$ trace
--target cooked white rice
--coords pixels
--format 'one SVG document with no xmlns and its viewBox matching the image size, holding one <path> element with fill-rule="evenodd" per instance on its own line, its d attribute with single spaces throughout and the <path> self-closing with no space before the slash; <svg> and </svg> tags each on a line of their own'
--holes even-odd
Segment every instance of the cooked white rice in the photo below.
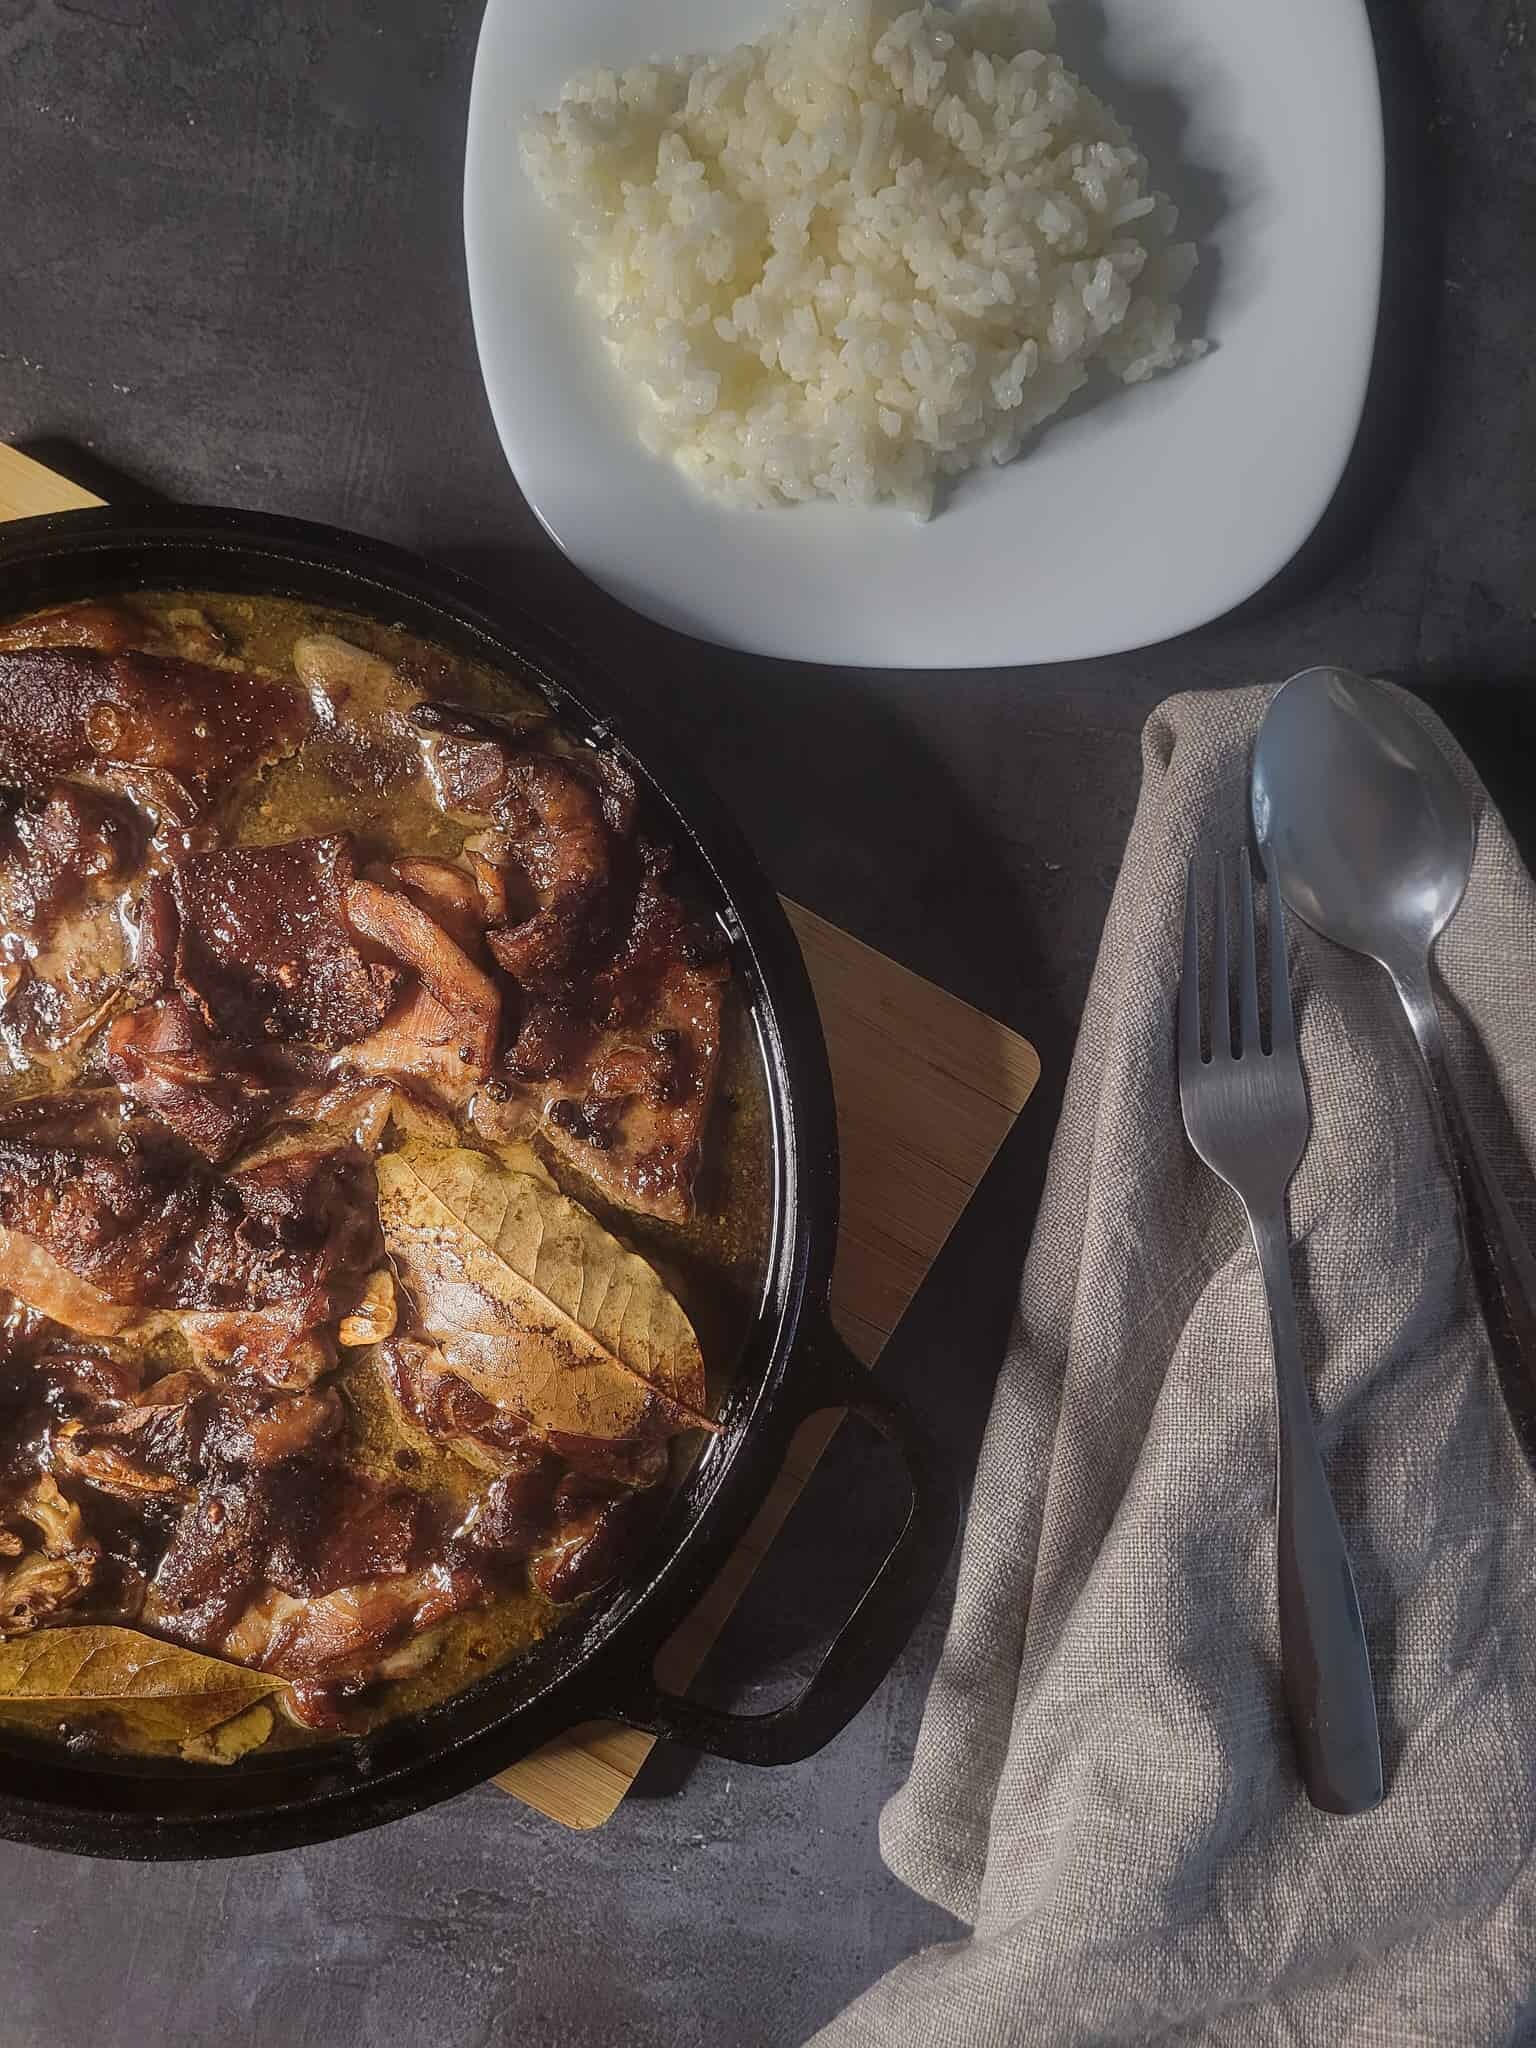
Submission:
<svg viewBox="0 0 1536 2048">
<path fill-rule="evenodd" d="M 988 459 L 1002 464 L 1087 381 L 1092 363 L 1130 384 L 1190 359 L 1205 345 L 1179 342 L 1177 295 L 1195 265 L 1193 246 L 1169 241 L 1177 218 L 1127 131 L 1051 52 L 1055 35 L 1045 0 L 964 0 L 955 12 L 927 3 L 898 14 L 891 0 L 810 0 L 776 30 L 723 56 L 584 73 L 570 80 L 555 111 L 534 117 L 523 136 L 523 161 L 539 192 L 571 231 L 579 254 L 579 286 L 626 381 L 640 393 L 642 437 L 703 485 L 741 503 L 765 506 L 824 497 L 861 505 L 888 498 L 928 517 L 938 481 Z"/>
</svg>

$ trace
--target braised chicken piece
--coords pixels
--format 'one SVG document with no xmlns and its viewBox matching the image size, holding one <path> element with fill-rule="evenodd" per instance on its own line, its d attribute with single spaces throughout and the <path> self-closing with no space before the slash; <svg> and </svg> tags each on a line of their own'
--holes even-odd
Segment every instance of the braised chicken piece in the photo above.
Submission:
<svg viewBox="0 0 1536 2048">
<path fill-rule="evenodd" d="M 499 1033 L 501 998 L 493 981 L 411 896 L 368 881 L 352 882 L 346 893 L 346 910 L 354 931 L 413 972 L 417 985 L 407 996 L 408 1036 L 450 1051 L 459 1068 L 459 1086 L 441 1086 L 442 1059 L 431 1060 L 428 1071 L 449 1099 L 465 1099 L 473 1087 L 489 1075 Z M 378 1043 L 356 1047 L 352 1062 L 365 1071 L 379 1071 L 385 1066 Z M 397 1032 L 407 1019 L 394 1019 Z M 443 1078 L 452 1079 L 451 1061 Z"/>
<path fill-rule="evenodd" d="M 66 1156 L 72 1149 L 115 1159 L 123 1146 L 133 1146 L 126 1104 L 111 1091 L 82 1090 L 18 1100 L 0 1113 L 0 1148 L 21 1147 L 13 1162 L 18 1207 L 25 1198 L 22 1182 L 40 1176 L 44 1158 L 56 1160 L 58 1184 L 66 1186 L 70 1177 Z M 133 1323 L 137 1312 L 76 1273 L 33 1234 L 0 1221 L 0 1288 L 39 1321 L 91 1338 L 114 1338 Z M 41 1184 L 31 1198 L 40 1208 L 46 1196 Z"/>
<path fill-rule="evenodd" d="M 62 1430 L 88 1415 L 113 1416 L 135 1400 L 142 1375 L 140 1364 L 131 1357 L 69 1343 L 54 1333 L 46 1319 L 12 1319 L 0 1352 L 0 1520 L 8 1502 L 34 1482 L 42 1453 Z"/>
<path fill-rule="evenodd" d="M 132 650 L 154 654 L 177 655 L 196 661 L 210 661 L 226 652 L 225 638 L 197 606 L 172 606 L 158 616 L 137 608 L 127 601 L 90 600 L 45 608 L 0 628 L 0 651 L 17 651 L 47 647 L 84 647 L 111 654 Z"/>
<path fill-rule="evenodd" d="M 410 987 L 377 1031 L 344 1051 L 347 1068 L 358 1075 L 403 1078 L 430 1093 L 437 1102 L 461 1104 L 472 1095 L 478 1079 L 460 1053 L 467 1041 L 452 1013 L 423 986 Z"/>
<path fill-rule="evenodd" d="M 0 787 L 0 941 L 8 952 L 47 936 L 59 915 L 88 895 L 101 895 L 121 884 L 138 865 L 144 849 L 143 822 L 130 806 L 100 790 L 60 781 L 39 792 Z"/>
<path fill-rule="evenodd" d="M 412 714 L 425 733 L 443 800 L 460 811 L 492 818 L 497 829 L 471 842 L 469 857 L 487 917 L 486 942 L 497 964 L 516 984 L 525 1001 L 503 1070 L 514 1091 L 513 1108 L 478 1099 L 472 1113 L 487 1136 L 515 1129 L 520 1102 L 533 1095 L 550 1143 L 613 1200 L 674 1222 L 689 1219 L 719 1062 L 726 967 L 723 944 L 672 890 L 667 850 L 633 838 L 638 798 L 633 777 L 611 753 L 568 758 L 523 747 L 489 723 L 429 702 Z M 528 898 L 535 907 L 519 920 L 495 915 Z"/>
<path fill-rule="evenodd" d="M 44 608 L 0 628 L 0 653 L 52 647 L 83 647 L 106 653 L 119 653 L 130 650 L 161 651 L 159 631 L 144 615 L 123 604 L 102 600 L 92 600 Z"/>
<path fill-rule="evenodd" d="M 664 1496 L 655 1489 L 643 1492 L 630 1491 L 570 1505 L 568 1514 L 561 1518 L 556 1538 L 532 1560 L 531 1576 L 535 1585 L 558 1605 L 581 1599 L 611 1580 L 632 1563 L 654 1534 L 664 1503 Z"/>
<path fill-rule="evenodd" d="M 310 770 L 323 775 L 336 791 L 379 800 L 423 783 L 423 767 L 419 742 L 406 714 L 416 695 L 402 681 L 395 664 L 335 634 L 303 634 L 292 647 L 293 666 L 320 714 L 320 728 L 304 749 Z"/>
<path fill-rule="evenodd" d="M 337 1365 L 337 1343 L 331 1330 L 312 1326 L 311 1315 L 302 1307 L 246 1309 L 236 1312 L 177 1311 L 172 1321 L 199 1367 L 237 1372 L 284 1390 L 303 1391 L 313 1387 Z"/>
<path fill-rule="evenodd" d="M 219 1484 L 182 1511 L 148 1593 L 143 1621 L 173 1640 L 255 1664 L 298 1682 L 287 1704 L 296 1717 L 312 1726 L 344 1726 L 346 1701 L 389 1674 L 390 1653 L 453 1613 L 488 1600 L 492 1589 L 486 1574 L 455 1567 L 442 1557 L 445 1505 L 411 1488 L 384 1484 L 307 1444 L 298 1442 L 286 1458 L 242 1461 L 208 1437 L 204 1455 Z"/>
<path fill-rule="evenodd" d="M 183 1501 L 189 1497 L 198 1469 L 196 1419 L 188 1403 L 168 1403 L 134 1408 L 107 1421 L 73 1420 L 54 1432 L 51 1442 L 54 1470 L 66 1479 L 133 1503 L 155 1498 Z"/>
<path fill-rule="evenodd" d="M 203 1421 L 201 1442 L 205 1466 L 267 1469 L 300 1457 L 313 1458 L 335 1444 L 345 1427 L 345 1405 L 334 1388 L 298 1393 L 275 1391 L 260 1385 L 215 1384 L 215 1397 Z"/>
<path fill-rule="evenodd" d="M 7 1533 L 7 1499 L 15 1510 L 19 1466 L 8 1473 L 0 1461 L 0 1585 L 12 1558 L 21 1557 L 27 1575 L 9 1591 L 35 1614 L 38 1590 L 45 1585 L 63 1597 L 38 1617 L 43 1625 L 81 1621 L 131 1623 L 136 1619 L 163 1531 L 177 1504 L 163 1499 L 156 1479 L 149 1490 L 127 1482 L 131 1474 L 121 1463 L 101 1476 L 120 1482 L 114 1492 L 79 1486 L 69 1451 L 81 1431 L 136 1412 L 143 1363 L 130 1353 L 72 1343 L 42 1326 L 14 1336 L 0 1360 L 0 1428 L 15 1451 L 28 1446 L 33 1474 L 31 1529 L 13 1522 Z"/>
<path fill-rule="evenodd" d="M 168 645 L 163 650 L 193 661 L 213 663 L 228 655 L 229 640 L 200 607 L 189 605 L 169 606 L 154 617 L 154 628 Z M 143 644 L 147 651 L 163 651 L 158 644 L 146 640 Z"/>
<path fill-rule="evenodd" d="M 527 1005 L 516 1036 L 503 1061 L 504 1073 L 517 1084 L 551 1081 L 565 1074 L 579 1074 L 587 1063 L 598 1035 L 589 1006 L 582 999 L 582 992 L 573 988 L 564 999 L 540 999 Z"/>
<path fill-rule="evenodd" d="M 251 1132 L 270 1122 L 308 1077 L 290 1048 L 249 1046 L 213 1037 L 197 1012 L 177 994 L 115 1019 L 108 1028 L 103 1054 L 106 1071 L 139 1106 L 211 1163 L 224 1161 Z"/>
<path fill-rule="evenodd" d="M 517 1093 L 533 1094 L 550 1144 L 616 1202 L 675 1222 L 693 1214 L 694 1192 L 720 1061 L 723 1004 L 729 973 L 721 938 L 690 914 L 668 883 L 669 858 L 660 848 L 641 846 L 642 873 L 621 941 L 606 964 L 568 984 L 561 998 L 531 1002 L 502 1068 Z M 488 1137 L 513 1127 L 506 1108 L 480 1098 L 472 1111 L 478 1128 Z"/>
<path fill-rule="evenodd" d="M 482 1469 L 497 1473 L 523 1457 L 529 1445 L 528 1426 L 518 1417 L 506 1415 L 449 1370 L 435 1346 L 404 1335 L 381 1345 L 376 1355 L 383 1384 L 396 1409 L 409 1428 L 434 1441 L 449 1444 L 460 1457 Z"/>
<path fill-rule="evenodd" d="M 518 787 L 518 763 L 554 758 L 533 748 L 540 726 L 517 714 L 489 713 L 430 698 L 412 708 L 411 721 L 425 737 L 435 782 L 445 806 L 468 814 L 509 817 L 512 807 L 524 799 Z M 615 755 L 595 751 L 578 757 L 562 757 L 562 765 L 573 768 L 598 791 L 604 821 L 615 838 L 624 839 L 634 830 L 639 792 L 633 775 Z M 402 673 L 416 673 L 404 663 Z"/>
<path fill-rule="evenodd" d="M 431 699 L 417 704 L 410 713 L 412 723 L 422 735 L 430 771 L 440 801 L 448 809 L 479 816 L 492 816 L 507 790 L 507 763 L 513 751 L 527 739 L 528 727 L 524 719 L 474 711 L 460 704 Z"/>
<path fill-rule="evenodd" d="M 348 1306 L 376 1258 L 377 1228 L 372 1216 L 372 1167 L 354 1148 L 336 1143 L 334 1133 L 217 1175 L 155 1124 L 127 1113 L 113 1090 L 58 1098 L 51 1117 L 24 1104 L 0 1118 L 0 1285 L 66 1325 L 99 1334 L 90 1324 L 70 1320 L 80 1306 L 65 1288 L 39 1300 L 32 1291 L 52 1267 L 118 1313 L 117 1331 L 139 1310 L 195 1310 L 240 1317 L 266 1314 L 297 1333 L 322 1325 Z"/>
<path fill-rule="evenodd" d="M 125 882 L 141 868 L 148 824 L 133 807 L 105 791 L 79 783 L 57 782 L 36 789 L 0 788 L 0 1045 L 0 1064 L 22 1072 L 56 1055 L 83 1057 L 88 1040 L 119 1001 L 127 954 L 117 899 Z"/>
<path fill-rule="evenodd" d="M 491 1595 L 484 1577 L 474 1570 L 450 1571 L 434 1564 L 397 1577 L 353 1584 L 315 1598 L 299 1599 L 271 1586 L 247 1606 L 220 1641 L 221 1654 L 278 1674 L 289 1681 L 282 1703 L 298 1724 L 319 1731 L 345 1732 L 353 1725 L 351 1708 L 381 1682 L 407 1678 L 430 1663 L 437 1651 L 440 1626 L 458 1613 L 484 1606 Z"/>
<path fill-rule="evenodd" d="M 359 701 L 370 706 L 390 691 L 397 678 L 392 664 L 335 634 L 324 633 L 301 636 L 293 645 L 293 663 L 295 672 L 313 697 L 319 694 L 336 712 Z"/>
<path fill-rule="evenodd" d="M 265 1563 L 267 1582 L 296 1597 L 311 1598 L 374 1578 L 403 1574 L 422 1562 L 436 1535 L 434 1503 L 427 1494 L 402 1486 L 387 1486 L 339 1463 L 316 1472 L 314 1482 L 290 1502 L 276 1523 Z"/>
<path fill-rule="evenodd" d="M 129 1536 L 115 1556 L 82 1535 L 78 1511 L 50 1482 L 41 1490 L 42 1513 L 32 1495 L 8 1509 L 0 1542 L 0 1612 L 9 1631 L 37 1625 L 68 1609 L 92 1619 L 166 1619 L 165 1631 L 193 1640 L 210 1614 L 231 1615 L 266 1581 L 298 1591 L 324 1591 L 358 1576 L 405 1569 L 402 1506 L 410 1528 L 423 1510 L 414 1495 L 388 1495 L 324 1464 L 343 1426 L 343 1406 L 334 1391 L 295 1395 L 186 1372 L 165 1375 L 139 1394 L 135 1370 L 107 1354 L 25 1350 L 36 1324 L 13 1318 L 13 1346 L 0 1376 L 0 1424 L 12 1440 L 48 1443 L 51 1469 L 88 1504 L 94 1527 Z M 316 1142 L 288 1140 L 253 1156 L 237 1177 L 248 1224 L 279 1233 L 310 1224 Z M 90 1094 L 68 1103 L 32 1104 L 6 1118 L 31 1149 L 64 1137 L 104 1140 L 133 1123 Z M 169 1625 L 168 1593 L 191 1571 L 187 1534 L 216 1527 L 214 1583 L 195 1586 L 195 1614 Z M 267 1545 L 253 1566 L 230 1567 L 258 1510 Z M 278 1497 L 261 1476 L 302 1467 L 307 1481 Z M 210 1480 L 214 1488 L 202 1519 L 189 1510 Z M 104 1578 L 117 1590 L 108 1603 L 101 1598 Z"/>
<path fill-rule="evenodd" d="M 64 1497 L 55 1481 L 46 1474 L 39 1477 L 29 1491 L 0 1510 L 0 1639 L 27 1633 L 76 1606 L 90 1591 L 101 1560 L 101 1547 L 87 1531 L 78 1508 Z"/>
<path fill-rule="evenodd" d="M 224 1475 L 216 1486 L 202 1491 L 182 1511 L 150 1587 L 142 1619 L 156 1632 L 195 1648 L 214 1648 L 221 1643 L 260 1583 L 271 1515 L 268 1489 L 251 1475 Z"/>
<path fill-rule="evenodd" d="M 54 1469 L 67 1478 L 128 1500 L 165 1495 L 184 1502 L 209 1470 L 261 1469 L 318 1453 L 341 1433 L 345 1417 L 339 1396 L 332 1390 L 294 1393 L 188 1371 L 164 1376 L 130 1406 L 92 1412 L 61 1424 L 50 1436 Z"/>
<path fill-rule="evenodd" d="M 345 1408 L 334 1390 L 294 1394 L 193 1373 L 176 1373 L 154 1384 L 136 1402 L 64 1422 L 52 1440 L 55 1468 L 97 1511 L 103 1495 L 158 1514 L 160 1534 L 141 1593 L 140 1623 L 191 1647 L 218 1650 L 248 1612 L 281 1595 L 289 1622 L 306 1604 L 362 1582 L 414 1571 L 427 1557 L 444 1515 L 427 1495 L 378 1482 L 347 1464 L 343 1454 Z"/>
<path fill-rule="evenodd" d="M 432 1503 L 424 1493 L 381 1484 L 356 1471 L 299 1450 L 291 1460 L 264 1463 L 209 1459 L 219 1479 L 218 1490 L 185 1510 L 167 1546 L 151 1591 L 152 1615 L 164 1632 L 195 1647 L 215 1648 L 253 1598 L 271 1586 L 297 1599 L 311 1599 L 367 1579 L 408 1572 L 429 1546 Z"/>
<path fill-rule="evenodd" d="M 578 1057 L 552 1073 L 542 1106 L 552 1143 L 616 1200 L 676 1222 L 692 1214 L 694 1190 L 719 1067 L 723 1003 L 728 970 L 721 941 L 691 918 L 667 885 L 668 856 L 646 848 L 645 869 L 626 936 L 612 963 L 592 978 L 587 1013 L 599 1026 Z"/>
<path fill-rule="evenodd" d="M 128 999 L 124 985 L 127 961 L 120 925 L 106 903 L 61 916 L 49 940 L 21 961 L 0 963 L 0 1083 L 49 1072 L 66 1081 L 78 1074 L 87 1060 L 93 1039 Z"/>
<path fill-rule="evenodd" d="M 503 790 L 491 812 L 515 846 L 517 862 L 537 901 L 538 909 L 521 923 L 494 928 L 487 937 L 492 952 L 501 967 L 534 995 L 557 992 L 605 935 L 611 913 L 613 849 L 599 791 L 571 765 L 552 756 L 525 754 L 508 757 Z"/>
<path fill-rule="evenodd" d="M 455 1534 L 450 1560 L 533 1558 L 532 1577 L 551 1598 L 564 1602 L 587 1594 L 616 1575 L 646 1541 L 652 1531 L 651 1500 L 668 1468 L 664 1444 L 613 1443 L 561 1433 L 537 1434 L 519 1417 L 494 1405 L 447 1368 L 435 1347 L 410 1338 L 397 1338 L 378 1349 L 379 1371 L 398 1412 L 407 1425 L 495 1476 Z"/>
<path fill-rule="evenodd" d="M 516 866 L 535 907 L 521 922 L 495 925 L 487 935 L 495 960 L 528 991 L 547 994 L 557 990 L 606 934 L 616 837 L 608 815 L 614 804 L 596 773 L 553 754 L 523 749 L 499 734 L 491 721 L 471 720 L 441 705 L 424 705 L 412 716 L 431 735 L 434 773 L 446 803 L 458 811 L 491 817 L 502 831 L 504 853 Z"/>
<path fill-rule="evenodd" d="M 343 1054 L 343 1065 L 364 1074 L 400 1074 L 452 1103 L 463 1102 L 490 1072 L 499 1034 L 501 997 L 492 980 L 446 929 L 476 897 L 467 876 L 453 897 L 446 896 L 443 862 L 402 862 L 398 889 L 355 877 L 352 842 L 342 835 L 256 849 L 228 849 L 193 855 L 175 868 L 174 940 L 163 896 L 151 907 L 141 952 L 149 974 L 166 974 L 166 953 L 175 946 L 171 974 L 182 997 L 209 1030 L 237 1044 L 291 1046 L 297 1041 Z M 161 1115 L 169 1104 L 186 1135 L 212 1156 L 256 1116 L 250 1101 L 212 1105 L 204 1118 L 162 1090 L 146 1104 Z M 169 1026 L 161 1017 L 148 1026 L 131 1019 L 117 1034 L 124 1053 L 146 1041 L 155 1055 Z"/>
<path fill-rule="evenodd" d="M 559 1481 L 559 1465 L 551 1458 L 533 1451 L 515 1463 L 505 1466 L 474 1501 L 452 1535 L 448 1557 L 461 1566 L 478 1566 L 490 1572 L 504 1574 L 517 1567 L 548 1542 L 556 1522 L 555 1499 Z"/>
<path fill-rule="evenodd" d="M 484 1606 L 549 1536 L 548 1485 L 536 1506 L 526 1488 L 505 1475 L 492 1483 L 445 1539 L 429 1497 L 403 1489 L 381 1488 L 341 1469 L 328 1474 L 303 1474 L 305 1497 L 323 1504 L 313 1523 L 294 1523 L 278 1511 L 284 1494 L 263 1482 L 239 1481 L 220 1494 L 226 1511 L 215 1520 L 188 1509 L 152 1586 L 144 1618 L 163 1635 L 275 1672 L 290 1680 L 287 1710 L 306 1726 L 346 1728 L 349 1704 L 380 1680 L 405 1676 L 433 1654 L 432 1632 L 453 1615 Z M 592 1509 L 533 1560 L 567 1600 L 581 1597 L 628 1562 L 637 1512 L 611 1506 L 597 1512 L 605 1540 L 595 1541 Z"/>
<path fill-rule="evenodd" d="M 264 679 L 171 656 L 51 646 L 0 654 L 0 776 L 29 785 L 98 764 L 157 771 L 174 777 L 201 798 L 257 764 L 293 752 L 313 726 L 314 713 L 299 690 Z"/>
<path fill-rule="evenodd" d="M 144 1378 L 143 1362 L 127 1349 L 80 1342 L 60 1330 L 46 1318 L 15 1305 L 0 1339 L 0 1428 L 8 1438 L 35 1436 L 57 1421 L 106 1405 L 121 1406 L 136 1400 Z M 0 1462 L 0 1496 L 4 1493 L 6 1467 Z"/>
<path fill-rule="evenodd" d="M 172 879 L 180 927 L 173 973 L 178 987 L 212 1032 L 243 1043 L 299 1041 L 333 1050 L 379 1027 L 403 981 L 397 966 L 364 958 L 347 919 L 347 895 L 355 877 L 351 838 L 338 834 L 274 847 L 213 849 L 178 863 Z"/>
<path fill-rule="evenodd" d="M 140 999 L 153 999 L 174 989 L 175 966 L 180 934 L 180 918 L 174 890 L 166 872 L 152 873 L 136 900 L 124 905 L 126 927 L 131 946 L 132 990 Z"/>
<path fill-rule="evenodd" d="M 400 893 L 436 924 L 471 960 L 484 964 L 484 929 L 491 920 L 476 875 L 445 859 L 417 856 L 382 864 L 369 872 L 364 881 Z"/>
</svg>

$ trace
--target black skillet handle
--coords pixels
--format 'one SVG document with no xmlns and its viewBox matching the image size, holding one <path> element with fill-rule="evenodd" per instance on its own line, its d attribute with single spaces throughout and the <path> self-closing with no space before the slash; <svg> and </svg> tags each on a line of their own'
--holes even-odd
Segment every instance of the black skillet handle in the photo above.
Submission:
<svg viewBox="0 0 1536 2048">
<path fill-rule="evenodd" d="M 844 1407 L 871 1423 L 899 1451 L 913 1491 L 907 1520 L 872 1582 L 828 1649 L 817 1671 L 794 1701 L 764 1714 L 742 1715 L 695 1704 L 650 1682 L 631 1691 L 616 1711 L 629 1724 L 723 1758 L 760 1765 L 783 1765 L 803 1760 L 823 1748 L 858 1714 L 892 1667 L 936 1591 L 953 1547 L 959 1520 L 958 1489 L 940 1454 L 905 1406 L 873 1384 L 871 1375 L 826 1324 L 808 1339 L 810 1368 L 795 1425 L 821 1410 Z"/>
</svg>

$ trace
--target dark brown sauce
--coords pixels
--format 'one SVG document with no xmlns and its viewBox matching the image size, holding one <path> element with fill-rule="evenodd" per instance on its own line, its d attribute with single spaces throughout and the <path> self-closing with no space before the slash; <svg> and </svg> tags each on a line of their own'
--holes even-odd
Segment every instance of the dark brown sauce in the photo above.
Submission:
<svg viewBox="0 0 1536 2048">
<path fill-rule="evenodd" d="M 342 831 L 355 835 L 361 862 L 413 854 L 457 855 L 467 828 L 409 786 L 419 765 L 405 714 L 428 688 L 432 695 L 548 726 L 549 707 L 533 687 L 381 621 L 293 600 L 219 593 L 153 592 L 135 593 L 133 604 L 162 618 L 194 606 L 223 634 L 227 650 L 219 664 L 293 680 L 293 643 L 303 635 L 332 634 L 383 659 L 397 674 L 362 681 L 346 702 L 343 717 L 286 760 L 253 775 L 227 798 L 225 834 L 232 843 L 253 847 Z M 692 1320 L 707 1363 L 711 1398 L 717 1409 L 760 1310 L 772 1204 L 772 1162 L 766 1096 L 760 1060 L 738 991 L 731 991 L 726 1007 L 720 1077 L 693 1220 L 677 1224 L 616 1207 L 546 1147 L 546 1164 L 564 1189 L 658 1268 Z M 526 1649 L 565 1613 L 524 1584 L 443 1624 L 439 1651 L 424 1671 L 377 1688 L 367 1708 L 367 1725 L 438 1703 Z M 339 1388 L 346 1406 L 345 1440 L 349 1460 L 388 1482 L 468 1503 L 486 1477 L 443 1446 L 404 1432 L 381 1386 L 372 1350 L 346 1352 L 329 1383 Z M 0 1075 L 0 1105 L 68 1078 L 60 1063 L 13 1058 L 9 1077 Z M 268 1748 L 316 1739 L 280 1720 Z M 162 1338 L 156 1371 L 181 1363 Z M 479 1143 L 459 1119 L 466 1144 Z"/>
</svg>

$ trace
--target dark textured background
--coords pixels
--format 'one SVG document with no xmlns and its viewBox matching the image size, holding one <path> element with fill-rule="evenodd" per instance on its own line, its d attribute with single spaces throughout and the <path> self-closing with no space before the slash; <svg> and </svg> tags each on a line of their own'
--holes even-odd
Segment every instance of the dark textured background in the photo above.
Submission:
<svg viewBox="0 0 1536 2048">
<path fill-rule="evenodd" d="M 456 563 L 550 614 L 628 675 L 685 732 L 784 889 L 1031 1034 L 1049 1077 L 881 1368 L 922 1402 L 963 1460 L 975 1454 L 1070 1044 L 1136 793 L 1142 719 L 1167 692 L 1275 677 L 1322 658 L 1388 673 L 1427 691 L 1453 721 L 1519 824 L 1528 826 L 1536 595 L 1530 340 L 1536 329 L 1536 75 L 1522 0 L 1394 0 L 1379 20 L 1393 154 L 1388 291 L 1367 430 L 1338 504 L 1300 566 L 1243 615 L 1143 654 L 1055 669 L 891 676 L 748 661 L 666 636 L 590 590 L 540 536 L 502 462 L 476 376 L 458 237 L 461 131 L 479 12 L 473 1 L 0 0 L 0 434 L 46 453 L 65 448 L 165 494 L 332 519 Z M 384 1832 L 278 1859 L 196 1868 L 106 1867 L 0 1845 L 0 2048 L 95 2048 L 95 2043 L 448 2044 L 796 2044 L 888 1964 L 953 1926 L 896 1886 L 877 1860 L 876 1813 L 908 1759 L 940 1627 L 934 1616 L 860 1722 L 810 1765 L 769 1775 L 662 1752 L 607 1830 L 571 1836 L 488 1789 Z M 756 1702 L 782 1695 L 872 1551 L 884 1469 L 849 1432 L 715 1662 L 714 1689 Z"/>
</svg>

